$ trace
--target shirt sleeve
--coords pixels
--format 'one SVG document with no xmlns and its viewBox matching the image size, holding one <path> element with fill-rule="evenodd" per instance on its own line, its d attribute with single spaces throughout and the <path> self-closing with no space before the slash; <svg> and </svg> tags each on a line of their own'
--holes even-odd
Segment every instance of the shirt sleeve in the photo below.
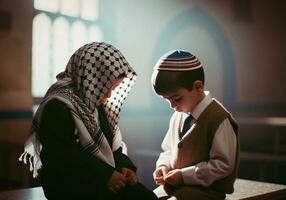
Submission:
<svg viewBox="0 0 286 200">
<path fill-rule="evenodd" d="M 173 121 L 175 117 L 175 113 L 174 113 L 171 118 L 169 124 L 169 128 L 165 136 L 161 145 L 162 150 L 163 150 L 160 154 L 158 159 L 156 163 L 156 166 L 157 168 L 164 165 L 170 169 L 171 169 L 172 151 L 171 147 L 172 141 L 172 135 Z"/>
<path fill-rule="evenodd" d="M 215 181 L 223 178 L 229 175 L 233 170 L 235 166 L 235 162 L 237 145 L 237 140 L 236 135 L 229 121 L 229 119 L 225 119 L 219 127 L 214 135 L 213 142 L 210 153 L 210 160 L 208 161 L 201 162 L 193 166 L 190 166 L 182 169 L 183 180 L 186 185 L 200 185 L 206 187 L 210 185 Z"/>
<path fill-rule="evenodd" d="M 77 142 L 77 138 L 74 133 L 75 129 L 75 125 L 69 109 L 65 104 L 57 100 L 52 100 L 47 103 L 42 115 L 40 127 L 40 139 L 43 147 L 41 153 L 41 159 L 43 163 L 44 173 L 48 174 L 48 179 L 54 182 L 54 184 L 72 185 L 82 184 L 82 186 L 86 184 L 90 185 L 105 184 L 112 174 L 115 169 L 111 166 L 94 156 L 89 152 L 82 148 L 79 142 Z"/>
</svg>

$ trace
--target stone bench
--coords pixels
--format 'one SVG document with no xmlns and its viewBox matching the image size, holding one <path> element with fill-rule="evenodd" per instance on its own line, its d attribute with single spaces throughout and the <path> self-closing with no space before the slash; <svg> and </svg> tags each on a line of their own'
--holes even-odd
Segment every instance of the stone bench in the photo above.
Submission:
<svg viewBox="0 0 286 200">
<path fill-rule="evenodd" d="M 226 200 L 282 200 L 286 200 L 286 185 L 282 185 L 262 182 L 246 180 L 242 179 L 237 179 L 235 183 L 235 192 L 232 194 L 227 196 Z M 0 199 L 3 200 L 46 200 L 43 191 L 41 187 L 32 188 L 0 192 Z"/>
<path fill-rule="evenodd" d="M 235 190 L 233 194 L 227 196 L 226 200 L 277 200 L 286 200 L 286 185 L 282 185 L 270 183 L 241 179 L 237 179 L 234 186 Z"/>
</svg>

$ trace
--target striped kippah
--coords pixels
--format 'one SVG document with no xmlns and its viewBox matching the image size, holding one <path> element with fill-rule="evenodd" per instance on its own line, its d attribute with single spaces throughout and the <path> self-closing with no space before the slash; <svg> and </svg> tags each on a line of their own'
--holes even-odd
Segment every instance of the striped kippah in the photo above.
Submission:
<svg viewBox="0 0 286 200">
<path fill-rule="evenodd" d="M 195 56 L 188 52 L 183 50 L 176 50 L 167 53 L 160 58 L 156 64 L 154 68 L 154 69 L 159 70 L 181 71 L 185 71 L 197 69 L 201 67 L 202 67 L 201 63 Z"/>
</svg>

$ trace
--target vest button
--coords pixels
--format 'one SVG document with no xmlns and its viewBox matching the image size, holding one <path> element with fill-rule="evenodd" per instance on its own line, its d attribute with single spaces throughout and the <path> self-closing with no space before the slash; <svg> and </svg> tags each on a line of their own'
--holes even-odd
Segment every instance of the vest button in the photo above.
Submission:
<svg viewBox="0 0 286 200">
<path fill-rule="evenodd" d="M 179 143 L 178 144 L 178 148 L 182 148 L 183 147 L 183 143 L 181 142 Z"/>
</svg>

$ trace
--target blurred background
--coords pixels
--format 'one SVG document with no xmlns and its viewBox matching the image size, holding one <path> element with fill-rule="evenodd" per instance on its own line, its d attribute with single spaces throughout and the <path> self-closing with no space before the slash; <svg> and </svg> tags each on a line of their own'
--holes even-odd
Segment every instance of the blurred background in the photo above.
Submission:
<svg viewBox="0 0 286 200">
<path fill-rule="evenodd" d="M 120 120 L 121 131 L 129 149 L 129 155 L 137 165 L 139 179 L 152 190 L 155 186 L 151 176 L 160 151 L 160 145 L 168 127 L 168 123 L 172 112 L 167 103 L 153 93 L 150 82 L 150 78 L 154 64 L 159 57 L 166 52 L 175 49 L 183 49 L 193 52 L 204 64 L 206 75 L 206 88 L 233 113 L 240 125 L 241 156 L 239 178 L 286 184 L 286 74 L 286 2 L 282 0 L 219 0 L 215 1 L 207 0 L 65 0 L 1 0 L 0 5 L 0 171 L 0 190 L 29 187 L 40 184 L 38 180 L 33 180 L 26 166 L 17 159 L 22 152 L 24 143 L 29 133 L 33 113 L 47 89 L 54 81 L 57 73 L 63 71 L 69 58 L 75 50 L 85 43 L 93 41 L 104 41 L 112 44 L 122 51 L 128 61 L 138 74 L 138 79 L 124 105 Z"/>
</svg>

